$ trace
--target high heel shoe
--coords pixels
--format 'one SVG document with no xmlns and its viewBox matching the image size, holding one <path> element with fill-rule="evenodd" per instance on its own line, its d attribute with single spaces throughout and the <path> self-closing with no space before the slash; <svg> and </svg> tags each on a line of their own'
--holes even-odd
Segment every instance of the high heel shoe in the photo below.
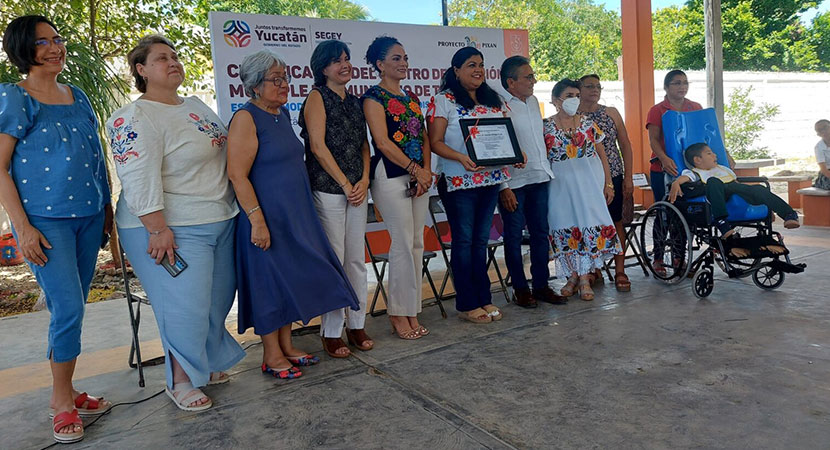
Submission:
<svg viewBox="0 0 830 450">
<path fill-rule="evenodd" d="M 420 339 L 422 336 L 418 330 L 412 329 L 401 331 L 397 330 L 393 324 L 391 324 L 392 328 L 392 334 L 397 335 L 398 338 L 405 340 L 413 340 Z"/>
</svg>

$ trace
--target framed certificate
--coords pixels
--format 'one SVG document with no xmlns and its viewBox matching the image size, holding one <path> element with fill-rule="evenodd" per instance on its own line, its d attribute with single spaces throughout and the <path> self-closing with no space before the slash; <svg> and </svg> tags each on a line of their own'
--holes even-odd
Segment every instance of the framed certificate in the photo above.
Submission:
<svg viewBox="0 0 830 450">
<path fill-rule="evenodd" d="M 509 165 L 523 162 L 524 158 L 519 147 L 514 128 L 510 118 L 502 117 L 495 118 L 463 119 L 459 121 L 467 150 L 469 156 L 473 162 L 480 166 L 488 166 Z"/>
</svg>

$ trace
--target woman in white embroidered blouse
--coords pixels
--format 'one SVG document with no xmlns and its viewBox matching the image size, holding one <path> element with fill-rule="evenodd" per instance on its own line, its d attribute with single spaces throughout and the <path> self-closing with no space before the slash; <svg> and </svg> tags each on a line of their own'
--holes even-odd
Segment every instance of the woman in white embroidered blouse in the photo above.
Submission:
<svg viewBox="0 0 830 450">
<path fill-rule="evenodd" d="M 226 150 L 227 130 L 218 117 L 196 97 L 178 97 L 177 90 L 184 79 L 183 67 L 172 44 L 160 35 L 145 36 L 127 56 L 137 89 L 143 93 L 139 99 L 115 112 L 107 123 L 116 170 L 123 187 L 116 209 L 117 227 L 126 253 L 152 304 L 166 356 L 167 395 L 183 410 L 196 411 L 209 408 L 213 402 L 198 387 L 229 381 L 226 371 L 244 357 L 244 351 L 225 328 L 224 322 L 233 302 L 236 287 L 233 260 L 234 217 L 237 213 L 234 194 L 226 173 Z"/>
<path fill-rule="evenodd" d="M 433 98 L 428 112 L 430 144 L 433 152 L 439 156 L 436 170 L 440 175 L 437 187 L 446 212 L 452 235 L 451 267 L 456 294 L 456 308 L 461 319 L 476 323 L 486 323 L 503 318 L 500 310 L 491 303 L 490 282 L 487 270 L 487 248 L 490 227 L 498 198 L 499 185 L 511 178 L 506 167 L 479 167 L 468 157 L 459 121 L 464 118 L 504 117 L 503 104 L 499 96 L 485 81 L 483 53 L 472 47 L 465 47 L 456 52 L 442 80 L 440 93 Z"/>
</svg>

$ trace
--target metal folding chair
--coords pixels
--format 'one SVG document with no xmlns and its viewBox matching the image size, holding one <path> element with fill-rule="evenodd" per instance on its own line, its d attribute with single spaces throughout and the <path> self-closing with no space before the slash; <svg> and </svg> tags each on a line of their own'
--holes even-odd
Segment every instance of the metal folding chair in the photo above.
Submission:
<svg viewBox="0 0 830 450">
<path fill-rule="evenodd" d="M 140 343 L 138 334 L 139 330 L 141 317 L 140 308 L 141 304 L 150 305 L 150 302 L 144 297 L 131 292 L 130 281 L 131 277 L 127 270 L 127 257 L 119 240 L 118 244 L 120 256 L 122 275 L 132 331 L 132 340 L 128 363 L 131 368 L 137 368 L 139 375 L 139 386 L 143 388 L 145 385 L 143 367 L 158 365 L 163 364 L 165 360 L 164 356 L 157 357 L 143 362 L 141 355 Z"/>
<path fill-rule="evenodd" d="M 644 276 L 649 277 L 649 272 L 646 263 L 640 250 L 640 243 L 638 233 L 639 227 L 643 226 L 642 218 L 644 211 L 635 211 L 634 216 L 634 220 L 629 224 L 624 225 L 625 233 L 625 239 L 627 244 L 625 260 L 634 259 L 634 262 L 626 262 L 624 265 L 625 268 L 635 267 L 639 266 L 643 270 Z M 610 268 L 614 264 L 613 259 L 609 259 L 604 266 L 605 271 L 608 276 L 609 280 L 614 281 Z"/>
<path fill-rule="evenodd" d="M 371 207 L 367 220 L 367 232 L 365 236 L 366 256 L 366 262 L 371 263 L 377 282 L 369 310 L 370 315 L 377 316 L 385 314 L 386 310 L 376 311 L 378 298 L 382 295 L 385 303 L 389 302 L 383 283 L 389 259 L 388 253 L 390 240 L 388 232 L 382 222 L 378 221 Z M 434 251 L 424 250 L 423 255 L 423 263 L 422 276 L 426 277 L 429 285 L 434 295 L 435 301 L 424 306 L 438 305 L 443 318 L 448 318 L 428 267 L 430 261 L 438 255 Z M 375 253 L 371 240 L 385 247 L 381 250 L 376 247 L 375 251 L 383 251 L 383 253 Z M 379 270 L 377 266 L 379 262 L 381 266 Z"/>
<path fill-rule="evenodd" d="M 447 270 L 442 281 L 437 297 L 441 300 L 445 300 L 455 295 L 444 295 L 448 281 L 453 279 L 448 251 L 451 251 L 452 244 L 450 228 L 442 205 L 439 196 L 435 195 L 430 197 L 429 213 L 432 230 L 441 247 L 441 253 L 445 263 Z M 496 258 L 496 252 L 499 247 L 503 246 L 503 241 L 495 239 L 490 239 L 487 246 L 488 255 L 487 267 L 488 271 L 491 264 L 495 268 L 499 283 L 506 300 L 509 302 L 508 290 L 505 279 L 502 275 L 499 265 Z M 495 224 L 493 224 L 491 231 L 496 231 L 499 235 L 503 234 Z M 498 217 L 498 223 L 501 224 L 501 219 Z"/>
</svg>

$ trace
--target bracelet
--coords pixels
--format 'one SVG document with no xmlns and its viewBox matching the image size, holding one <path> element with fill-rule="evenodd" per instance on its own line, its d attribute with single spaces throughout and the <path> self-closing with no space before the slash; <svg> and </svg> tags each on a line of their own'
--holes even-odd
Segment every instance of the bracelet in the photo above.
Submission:
<svg viewBox="0 0 830 450">
<path fill-rule="evenodd" d="M 613 183 L 606 183 L 606 187 L 614 189 L 614 187 Z"/>
<path fill-rule="evenodd" d="M 348 178 L 344 183 L 340 184 L 339 185 L 340 188 L 342 188 L 348 184 L 349 184 Z"/>
<path fill-rule="evenodd" d="M 149 234 L 155 236 L 157 236 L 162 232 L 169 228 L 166 226 L 161 229 L 157 231 L 148 231 Z"/>
<path fill-rule="evenodd" d="M 260 206 L 258 205 L 254 207 L 247 211 L 247 217 L 249 217 L 255 212 L 258 210 L 260 210 Z"/>
</svg>

